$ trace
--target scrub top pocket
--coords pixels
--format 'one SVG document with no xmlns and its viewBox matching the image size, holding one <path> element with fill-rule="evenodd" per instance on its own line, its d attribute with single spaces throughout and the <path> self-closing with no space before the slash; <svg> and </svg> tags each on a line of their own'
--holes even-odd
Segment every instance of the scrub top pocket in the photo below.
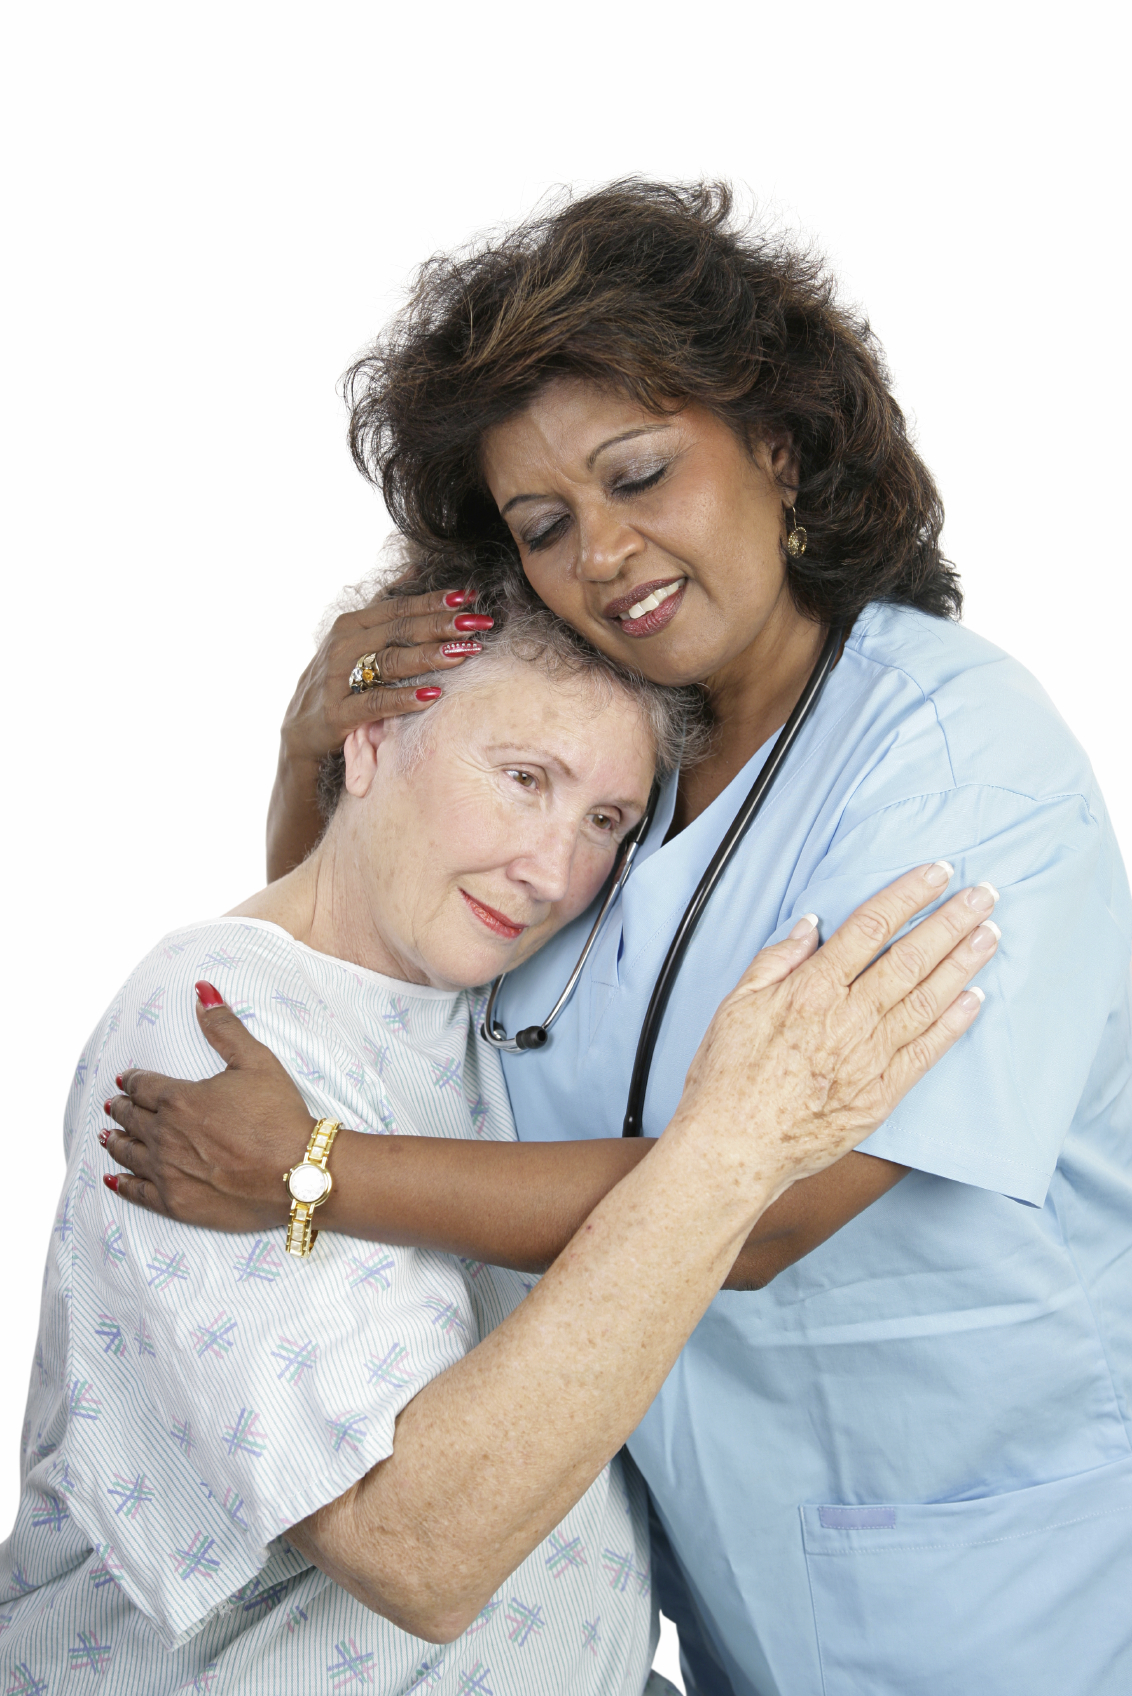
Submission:
<svg viewBox="0 0 1132 1696">
<path fill-rule="evenodd" d="M 1046 1696 L 1127 1696 L 1132 1689 L 1132 1457 L 1070 1478 L 990 1497 L 932 1504 L 806 1505 L 800 1511 L 825 1696 Z"/>
</svg>

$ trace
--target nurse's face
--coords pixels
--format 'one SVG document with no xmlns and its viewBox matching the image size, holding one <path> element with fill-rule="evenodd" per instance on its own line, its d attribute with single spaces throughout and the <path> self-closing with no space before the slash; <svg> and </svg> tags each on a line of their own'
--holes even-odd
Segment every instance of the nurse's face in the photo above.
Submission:
<svg viewBox="0 0 1132 1696">
<path fill-rule="evenodd" d="M 798 619 L 786 586 L 782 548 L 795 468 L 788 447 L 758 444 L 749 452 L 728 426 L 696 403 L 660 417 L 616 391 L 571 378 L 549 383 L 528 407 L 486 433 L 481 459 L 489 488 L 519 547 L 525 572 L 541 599 L 601 649 L 661 684 L 710 683 L 762 639 L 777 642 Z"/>
</svg>

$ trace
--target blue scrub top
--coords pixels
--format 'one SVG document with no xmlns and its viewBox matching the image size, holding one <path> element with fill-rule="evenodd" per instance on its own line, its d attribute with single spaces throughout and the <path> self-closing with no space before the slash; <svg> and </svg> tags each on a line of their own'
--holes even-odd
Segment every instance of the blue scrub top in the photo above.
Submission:
<svg viewBox="0 0 1132 1696">
<path fill-rule="evenodd" d="M 723 1292 L 708 1310 L 630 1444 L 709 1629 L 741 1696 L 1073 1696 L 1127 1696 L 1132 1689 L 1132 1035 L 1129 1006 L 1130 896 L 1117 845 L 1089 763 L 1035 680 L 999 650 L 957 625 L 905 608 L 871 605 L 859 620 L 812 719 L 704 917 L 672 996 L 655 1056 L 645 1110 L 646 1135 L 663 1132 L 711 1013 L 760 948 L 814 910 L 826 936 L 863 900 L 906 869 L 943 857 L 957 868 L 951 890 L 988 878 L 1001 891 L 1002 946 L 979 980 L 988 997 L 977 1024 L 861 1147 L 914 1169 L 890 1192 L 761 1292 Z M 770 745 L 697 820 L 665 845 L 675 797 L 671 782 L 617 912 L 545 1050 L 504 1060 L 521 1139 L 618 1137 L 645 1003 L 684 906 Z M 510 1030 L 543 1018 L 573 966 L 589 917 L 572 925 L 507 982 L 501 1003 Z"/>
</svg>

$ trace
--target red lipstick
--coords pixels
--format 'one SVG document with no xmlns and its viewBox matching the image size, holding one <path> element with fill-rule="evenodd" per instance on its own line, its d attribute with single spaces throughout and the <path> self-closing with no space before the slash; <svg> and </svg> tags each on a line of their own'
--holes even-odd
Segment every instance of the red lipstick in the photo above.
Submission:
<svg viewBox="0 0 1132 1696">
<path fill-rule="evenodd" d="M 461 888 L 460 893 L 474 915 L 493 933 L 507 940 L 515 940 L 529 927 L 525 924 L 517 924 L 509 919 L 502 913 L 473 898 Z"/>
</svg>

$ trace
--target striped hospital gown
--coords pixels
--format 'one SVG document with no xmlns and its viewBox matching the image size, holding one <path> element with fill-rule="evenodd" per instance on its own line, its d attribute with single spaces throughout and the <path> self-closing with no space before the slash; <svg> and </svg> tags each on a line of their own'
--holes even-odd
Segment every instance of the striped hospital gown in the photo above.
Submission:
<svg viewBox="0 0 1132 1696">
<path fill-rule="evenodd" d="M 116 1072 L 135 1065 L 200 1078 L 220 1069 L 195 1020 L 193 980 L 207 977 L 294 1076 L 312 1111 L 366 1131 L 510 1140 L 514 1133 L 497 1058 L 476 1035 L 474 997 L 400 983 L 312 951 L 264 921 L 223 919 L 172 933 L 137 968 L 96 1029 L 77 1070 L 66 1114 L 67 1175 L 51 1240 L 22 1449 L 22 1495 L 13 1533 L 0 1551 L 0 1692 L 13 1696 L 96 1690 L 108 1696 L 186 1692 L 424 1692 L 431 1696 L 640 1696 L 655 1640 L 644 1502 L 615 1462 L 454 1643 L 436 1647 L 397 1629 L 308 1565 L 279 1534 L 338 1495 L 392 1451 L 395 1416 L 426 1383 L 465 1353 L 521 1301 L 534 1280 L 475 1263 L 323 1233 L 305 1263 L 284 1255 L 282 1230 L 243 1236 L 213 1234 L 126 1207 L 100 1181 L 113 1165 L 96 1140 Z"/>
</svg>

